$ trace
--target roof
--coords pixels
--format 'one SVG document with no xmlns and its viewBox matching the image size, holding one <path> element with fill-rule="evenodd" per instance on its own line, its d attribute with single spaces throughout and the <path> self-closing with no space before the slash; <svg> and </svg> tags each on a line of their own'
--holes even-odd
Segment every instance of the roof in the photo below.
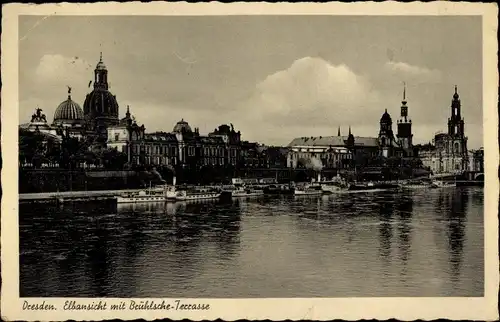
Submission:
<svg viewBox="0 0 500 322">
<path fill-rule="evenodd" d="M 342 147 L 346 145 L 345 141 L 347 141 L 347 136 L 327 136 L 323 137 L 322 136 L 318 137 L 306 137 L 296 138 L 290 142 L 289 147 L 300 146 L 342 146 Z M 374 137 L 363 137 L 355 136 L 354 138 L 355 146 L 378 147 L 378 139 Z"/>
<path fill-rule="evenodd" d="M 89 114 L 95 117 L 104 116 L 118 119 L 118 114 L 119 106 L 116 99 L 116 96 L 114 95 L 106 89 L 102 88 L 96 88 L 86 96 L 84 103 L 84 111 Z"/>
<path fill-rule="evenodd" d="M 222 137 L 218 136 L 201 136 L 198 138 L 200 143 L 207 144 L 218 144 L 222 145 L 225 144 L 225 143 Z"/>
<path fill-rule="evenodd" d="M 56 140 L 54 141 L 60 142 L 61 140 L 62 139 L 58 136 L 54 134 L 42 131 L 38 132 L 29 131 L 25 131 L 21 136 L 25 135 L 30 136 L 34 135 L 41 136 L 48 140 L 49 139 Z M 23 130 L 25 130 L 24 128 Z"/>
<path fill-rule="evenodd" d="M 145 140 L 150 141 L 161 141 L 176 142 L 177 140 L 176 136 L 172 133 L 158 132 L 153 132 L 155 133 L 151 133 L 145 134 Z"/>
<path fill-rule="evenodd" d="M 184 121 L 184 119 L 182 119 L 178 122 L 177 122 L 173 129 L 173 132 L 177 132 L 179 133 L 186 132 L 192 132 L 192 130 L 188 123 L 189 122 Z"/>
<path fill-rule="evenodd" d="M 84 120 L 84 113 L 81 107 L 75 102 L 71 98 L 71 96 L 68 96 L 68 99 L 62 102 L 57 108 L 54 115 L 54 122 L 59 122 L 57 121 L 63 122 L 68 121 L 70 122 L 78 120 Z"/>
<path fill-rule="evenodd" d="M 382 116 L 380 120 L 380 122 L 392 122 L 392 120 L 390 115 L 387 111 L 387 109 L 386 109 Z"/>
</svg>

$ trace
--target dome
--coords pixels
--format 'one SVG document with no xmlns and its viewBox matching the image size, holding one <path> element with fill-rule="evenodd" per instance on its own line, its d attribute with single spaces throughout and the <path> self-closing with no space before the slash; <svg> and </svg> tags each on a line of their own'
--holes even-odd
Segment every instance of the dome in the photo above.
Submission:
<svg viewBox="0 0 500 322">
<path fill-rule="evenodd" d="M 380 120 L 380 122 L 386 122 L 384 123 L 392 122 L 392 121 L 391 117 L 387 111 L 387 109 L 386 109 Z"/>
<path fill-rule="evenodd" d="M 118 104 L 115 96 L 107 90 L 100 88 L 95 88 L 91 93 L 87 94 L 84 104 L 84 110 L 85 116 L 89 116 L 90 118 L 103 117 L 118 118 L 119 105 Z"/>
<path fill-rule="evenodd" d="M 54 123 L 67 122 L 73 123 L 75 121 L 80 121 L 84 119 L 84 114 L 82 108 L 75 102 L 71 98 L 71 96 L 68 96 L 68 99 L 62 102 L 57 108 L 54 115 Z"/>
<path fill-rule="evenodd" d="M 177 123 L 174 127 L 173 132 L 192 132 L 192 130 L 188 123 L 182 119 L 181 121 L 177 122 Z"/>
</svg>

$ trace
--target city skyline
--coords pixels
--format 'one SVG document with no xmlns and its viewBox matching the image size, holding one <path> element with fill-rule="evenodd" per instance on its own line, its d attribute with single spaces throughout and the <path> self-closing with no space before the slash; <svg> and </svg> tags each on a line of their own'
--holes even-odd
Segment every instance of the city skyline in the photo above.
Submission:
<svg viewBox="0 0 500 322">
<path fill-rule="evenodd" d="M 355 136 L 377 136 L 380 116 L 387 108 L 395 125 L 398 119 L 405 81 L 410 118 L 413 122 L 414 144 L 430 142 L 437 131 L 445 132 L 454 86 L 458 85 L 470 148 L 482 147 L 482 109 L 481 36 L 481 19 L 470 17 L 276 17 L 153 17 L 56 17 L 45 19 L 24 16 L 20 20 L 20 123 L 26 123 L 36 107 L 42 108 L 50 121 L 56 108 L 67 96 L 67 85 L 72 87 L 72 98 L 82 106 L 101 50 L 109 72 L 110 91 L 117 96 L 122 118 L 128 104 L 139 123 L 144 123 L 148 132 L 171 130 L 177 121 L 184 119 L 204 133 L 209 133 L 220 124 L 231 123 L 242 132 L 243 139 L 271 145 L 286 145 L 295 137 L 336 135 L 339 125 L 346 136 L 350 125 Z M 67 25 L 68 33 L 59 35 L 61 25 Z M 422 28 L 435 28 L 431 34 L 422 32 Z M 371 37 L 377 37 L 376 41 L 367 41 Z M 231 30 L 223 27 L 231 24 Z"/>
</svg>

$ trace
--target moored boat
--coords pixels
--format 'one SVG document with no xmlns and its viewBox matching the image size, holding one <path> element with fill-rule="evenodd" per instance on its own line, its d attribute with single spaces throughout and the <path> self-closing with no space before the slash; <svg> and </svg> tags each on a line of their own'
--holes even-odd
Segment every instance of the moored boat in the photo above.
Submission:
<svg viewBox="0 0 500 322">
<path fill-rule="evenodd" d="M 323 194 L 323 192 L 320 185 L 313 185 L 305 184 L 307 185 L 299 186 L 295 187 L 294 193 L 296 196 L 305 195 L 319 195 Z"/>
<path fill-rule="evenodd" d="M 349 185 L 349 186 L 348 190 L 353 191 L 361 191 L 380 190 L 384 190 L 400 188 L 398 184 L 388 183 L 377 183 L 369 182 L 367 183 L 356 183 Z"/>
<path fill-rule="evenodd" d="M 249 188 L 243 187 L 239 187 L 232 191 L 232 197 L 248 197 L 259 196 L 264 195 L 264 190 L 260 189 Z"/>
<path fill-rule="evenodd" d="M 348 188 L 340 185 L 332 184 L 322 184 L 321 187 L 322 192 L 325 193 L 334 193 L 348 190 Z"/>
<path fill-rule="evenodd" d="M 221 196 L 221 192 L 216 191 L 211 189 L 195 189 L 193 190 L 187 190 L 177 191 L 175 197 L 176 200 L 183 201 L 201 200 L 212 199 L 217 199 Z"/>
<path fill-rule="evenodd" d="M 145 190 L 136 192 L 128 193 L 116 196 L 116 200 L 118 204 L 127 203 L 137 203 L 160 202 L 164 202 L 173 198 L 173 193 L 168 188 L 164 188 L 166 189 L 160 191 L 158 190 Z"/>
<path fill-rule="evenodd" d="M 437 188 L 442 188 L 457 187 L 456 182 L 449 182 L 437 180 L 436 180 L 432 182 L 432 187 Z"/>
<path fill-rule="evenodd" d="M 427 189 L 434 188 L 434 187 L 431 181 L 422 179 L 423 180 L 410 181 L 400 184 L 400 187 L 403 189 L 407 189 L 411 190 L 416 189 Z"/>
<path fill-rule="evenodd" d="M 293 189 L 292 185 L 274 184 L 269 186 L 268 186 L 263 189 L 265 194 L 269 194 L 273 195 L 280 194 L 293 194 L 294 189 Z"/>
</svg>

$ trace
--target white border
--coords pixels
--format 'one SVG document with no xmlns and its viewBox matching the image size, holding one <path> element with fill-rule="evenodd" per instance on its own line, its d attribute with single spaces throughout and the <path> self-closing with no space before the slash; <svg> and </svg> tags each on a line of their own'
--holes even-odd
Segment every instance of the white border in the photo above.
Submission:
<svg viewBox="0 0 500 322">
<path fill-rule="evenodd" d="M 321 320 L 342 319 L 346 320 L 395 318 L 402 320 L 429 319 L 498 320 L 497 301 L 499 282 L 498 241 L 498 210 L 499 184 L 497 170 L 499 165 L 497 95 L 498 91 L 497 58 L 497 19 L 498 9 L 496 4 L 466 3 L 462 2 L 402 3 L 392 2 L 326 3 L 322 4 L 308 3 L 239 3 L 225 4 L 213 2 L 196 4 L 155 2 L 151 3 L 107 3 L 90 4 L 55 4 L 33 5 L 9 4 L 3 6 L 1 74 L 3 86 L 2 97 L 2 131 L 1 135 L 3 166 L 2 173 L 2 187 L 3 193 L 1 213 L 2 274 L 1 313 L 4 320 L 64 320 L 71 319 L 84 320 L 154 318 L 209 320 L 220 318 L 226 320 L 246 319 L 295 320 L 304 319 Z M 49 311 L 23 311 L 19 294 L 18 177 L 17 157 L 18 153 L 18 15 L 35 15 L 279 15 L 444 15 L 479 15 L 483 17 L 483 108 L 485 161 L 485 296 L 481 298 L 378 298 L 286 299 L 241 299 L 213 300 L 192 299 L 198 303 L 210 303 L 211 309 L 207 311 L 121 311 L 91 312 Z M 56 303 L 60 308 L 66 299 L 41 299 L 48 303 Z M 99 299 L 77 299 L 81 303 L 95 301 Z M 110 304 L 120 299 L 102 299 Z"/>
</svg>

